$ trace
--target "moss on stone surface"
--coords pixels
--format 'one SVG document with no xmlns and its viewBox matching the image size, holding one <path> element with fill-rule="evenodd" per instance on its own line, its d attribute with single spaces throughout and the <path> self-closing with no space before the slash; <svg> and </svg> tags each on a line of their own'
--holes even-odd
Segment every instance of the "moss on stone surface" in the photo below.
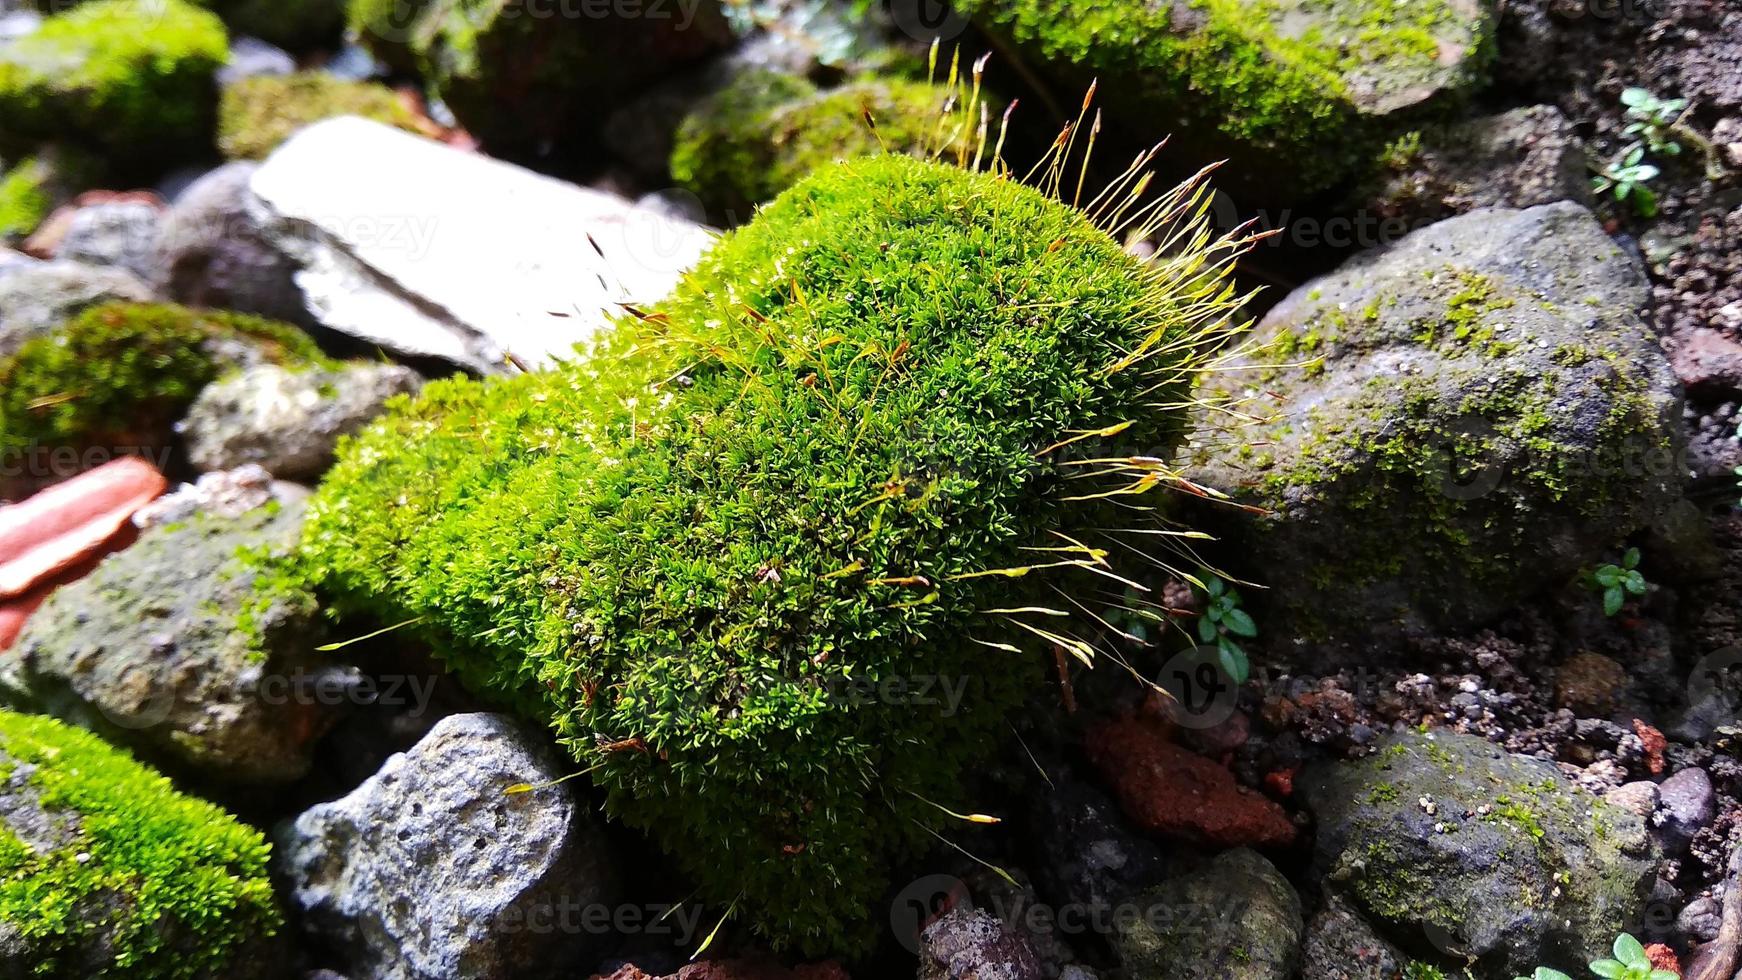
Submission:
<svg viewBox="0 0 1742 980">
<path fill-rule="evenodd" d="M 284 76 L 262 76 L 245 79 L 225 88 L 220 103 L 218 122 L 218 147 L 225 157 L 232 159 L 263 159 L 300 128 L 335 116 L 355 115 L 417 133 L 416 119 L 394 91 L 380 84 L 344 80 L 323 72 L 310 71 Z"/>
<path fill-rule="evenodd" d="M 746 220 L 754 206 L 766 202 L 821 165 L 852 157 L 887 152 L 923 154 L 938 136 L 948 91 L 922 82 L 866 79 L 824 92 L 803 79 L 777 72 L 755 71 L 739 76 L 728 88 L 698 106 L 681 124 L 669 168 L 676 182 L 697 194 L 711 211 Z"/>
<path fill-rule="evenodd" d="M 216 16 L 180 0 L 143 4 L 127 0 L 97 0 L 46 19 L 39 30 L 0 48 L 0 151 L 18 151 L 12 143 L 62 139 L 104 150 L 128 162 L 197 155 L 209 142 L 216 97 L 214 74 L 228 59 L 227 34 Z"/>
<path fill-rule="evenodd" d="M 53 205 L 51 193 L 46 185 L 47 175 L 35 158 L 25 158 L 0 174 L 0 240 L 28 235 L 46 218 Z"/>
<path fill-rule="evenodd" d="M 92 735 L 48 718 L 0 710 L 0 769 L 7 784 L 0 792 L 19 803 L 7 813 L 20 818 L 37 809 L 48 816 L 46 824 L 11 825 L 0 815 L 0 924 L 26 950 L 25 961 L 12 964 L 44 978 L 126 977 L 135 980 L 190 980 L 236 976 L 246 948 L 272 935 L 281 923 L 266 874 L 269 847 L 260 834 L 211 804 L 176 793 L 168 780 Z"/>
<path fill-rule="evenodd" d="M 174 305 L 113 303 L 89 309 L 50 334 L 29 340 L 11 357 L 0 361 L 0 446 L 91 446 L 108 439 L 113 446 L 152 446 L 205 386 L 228 369 L 261 360 L 287 364 L 328 363 L 310 338 L 295 327 L 241 314 L 197 311 Z"/>
<path fill-rule="evenodd" d="M 340 605 L 394 621 L 413 618 L 463 679 L 547 721 L 607 795 L 609 812 L 650 833 L 715 900 L 780 945 L 818 954 L 863 946 L 893 858 L 924 844 L 947 819 L 926 799 L 961 809 L 965 767 L 1007 741 L 1006 715 L 1037 696 L 1048 654 L 1031 649 L 1035 638 L 990 610 L 1026 604 L 1065 571 L 1002 575 L 997 570 L 1071 560 L 1071 533 L 1132 522 L 1103 501 L 1069 499 L 1100 484 L 1041 451 L 1069 433 L 1133 425 L 1077 444 L 1090 457 L 1177 445 L 1183 418 L 1147 406 L 1181 399 L 1197 351 L 1176 282 L 1137 262 L 1077 212 L 1017 183 L 891 154 L 821 168 L 721 240 L 668 300 L 605 336 L 586 360 L 545 374 L 435 382 L 347 446 L 310 506 L 303 557 L 318 585 Z M 959 712 L 854 691 L 922 676 L 955 678 L 967 685 Z M 1129 369 L 1111 369 L 1122 351 L 1140 357 Z"/>
<path fill-rule="evenodd" d="M 1087 76 L 1100 76 L 1102 93 L 1140 123 L 1160 115 L 1160 127 L 1207 130 L 1259 154 L 1281 153 L 1297 175 L 1299 191 L 1322 189 L 1383 148 L 1383 135 L 1371 119 L 1387 106 L 1372 104 L 1444 78 L 1449 73 L 1439 60 L 1442 44 L 1478 50 L 1448 81 L 1463 88 L 1479 79 L 1489 31 L 1486 0 L 1186 0 L 1165 5 L 1133 0 L 964 0 L 956 6 L 1046 62 L 1076 66 Z"/>
</svg>

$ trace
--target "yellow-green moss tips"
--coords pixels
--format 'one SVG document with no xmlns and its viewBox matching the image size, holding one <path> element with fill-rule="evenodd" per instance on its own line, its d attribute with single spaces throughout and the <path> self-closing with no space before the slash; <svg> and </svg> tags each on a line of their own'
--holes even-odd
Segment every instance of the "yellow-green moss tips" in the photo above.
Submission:
<svg viewBox="0 0 1742 980">
<path fill-rule="evenodd" d="M 53 206 L 52 197 L 46 185 L 47 176 L 42 165 L 34 158 L 26 158 L 0 174 L 0 241 L 28 235 L 45 219 Z"/>
<path fill-rule="evenodd" d="M 124 977 L 133 980 L 208 980 L 253 974 L 246 963 L 281 924 L 266 874 L 269 847 L 260 834 L 211 804 L 178 794 L 165 778 L 89 733 L 47 718 L 0 710 L 0 777 L 7 781 L 3 793 L 19 804 L 0 818 L 0 933 L 9 937 L 0 950 L 0 966 L 21 971 L 7 976 L 50 978 Z M 48 819 L 32 822 L 36 810 Z"/>
<path fill-rule="evenodd" d="M 99 149 L 127 162 L 196 155 L 209 141 L 216 99 L 214 73 L 228 58 L 227 33 L 216 16 L 180 0 L 140 3 L 130 0 L 96 0 L 45 20 L 38 31 L 0 47 L 0 152 L 19 152 L 13 143 L 64 139 Z"/>
<path fill-rule="evenodd" d="M 395 92 L 383 85 L 344 80 L 323 72 L 301 72 L 286 76 L 261 76 L 245 79 L 226 87 L 221 98 L 218 122 L 218 147 L 227 159 L 263 159 L 299 129 L 325 119 L 343 115 L 359 116 L 417 133 L 416 119 Z"/>
<path fill-rule="evenodd" d="M 417 625 L 465 680 L 547 721 L 607 795 L 609 812 L 652 835 L 715 900 L 780 946 L 821 954 L 866 943 L 891 860 L 956 829 L 929 800 L 963 810 L 967 766 L 1008 743 L 1008 715 L 1040 697 L 1054 656 L 1090 655 L 1066 621 L 1022 608 L 1063 602 L 1053 586 L 1100 589 L 1112 546 L 1098 529 L 1143 525 L 1143 509 L 1116 508 L 1103 492 L 1134 483 L 1126 467 L 1087 460 L 1162 455 L 1179 440 L 1193 372 L 1230 308 L 1221 244 L 1200 243 L 1164 269 L 1135 260 L 1078 210 L 1009 179 L 889 153 L 822 167 L 720 241 L 666 302 L 624 321 L 584 359 L 548 374 L 437 382 L 350 444 L 310 505 L 303 554 L 320 587 L 342 605 Z M 944 678 L 958 691 L 954 704 L 862 692 Z"/>
</svg>

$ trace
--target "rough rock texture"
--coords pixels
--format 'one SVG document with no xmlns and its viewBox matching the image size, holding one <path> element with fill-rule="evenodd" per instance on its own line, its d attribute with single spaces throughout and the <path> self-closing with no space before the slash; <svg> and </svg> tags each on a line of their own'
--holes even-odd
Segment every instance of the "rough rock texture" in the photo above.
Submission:
<svg viewBox="0 0 1742 980">
<path fill-rule="evenodd" d="M 1301 976 L 1322 980 L 1394 980 L 1411 959 L 1384 939 L 1340 896 L 1332 892 L 1307 925 L 1301 958 Z"/>
<path fill-rule="evenodd" d="M 1480 737 L 1438 733 L 1394 736 L 1366 760 L 1316 763 L 1296 783 L 1319 822 L 1314 861 L 1333 887 L 1367 915 L 1397 930 L 1397 938 L 1429 943 L 1448 954 L 1478 957 L 1485 975 L 1527 973 L 1539 963 L 1566 969 L 1602 955 L 1613 937 L 1635 922 L 1649 892 L 1656 865 L 1643 819 L 1601 801 L 1569 782 L 1552 762 L 1508 754 Z"/>
<path fill-rule="evenodd" d="M 1219 855 L 1198 872 L 1171 880 L 1137 900 L 1143 914 L 1130 921 L 1121 921 L 1113 944 L 1128 980 L 1285 980 L 1294 974 L 1303 934 L 1301 902 L 1291 885 L 1269 861 L 1252 850 L 1238 849 Z"/>
<path fill-rule="evenodd" d="M 68 262 L 50 262 L 25 267 L 0 276 L 0 358 L 9 357 L 27 340 L 45 334 L 79 311 L 111 301 L 150 301 L 152 289 L 137 277 L 122 269 L 104 268 Z"/>
<path fill-rule="evenodd" d="M 391 757 L 381 771 L 343 799 L 315 806 L 278 830 L 276 861 L 306 928 L 344 955 L 350 975 L 390 980 L 486 980 L 572 976 L 572 961 L 609 938 L 597 914 L 615 900 L 616 880 L 600 831 L 566 784 L 544 786 L 567 772 L 504 716 L 467 713 L 446 718 L 409 752 Z M 504 792 L 522 782 L 542 786 L 529 792 Z"/>
<path fill-rule="evenodd" d="M 1098 76 L 1101 96 L 1112 109 L 1108 121 L 1122 120 L 1151 140 L 1158 129 L 1177 135 L 1172 150 L 1193 166 L 1219 158 L 1233 159 L 1218 180 L 1242 196 L 1275 195 L 1280 186 L 1306 193 L 1324 189 L 1378 148 L 1376 132 L 1428 104 L 1455 99 L 1483 82 L 1495 5 L 1484 0 L 1348 0 L 1172 4 L 1130 0 L 1078 4 L 1048 0 L 962 0 L 952 5 L 1035 61 L 1048 64 L 1072 97 Z"/>
<path fill-rule="evenodd" d="M 1084 746 L 1090 760 L 1110 783 L 1126 814 L 1143 830 L 1165 836 L 1226 847 L 1284 845 L 1294 840 L 1296 830 L 1281 806 L 1237 784 L 1232 773 L 1224 767 L 1168 742 L 1156 728 L 1137 719 L 1106 723 L 1085 736 Z"/>
<path fill-rule="evenodd" d="M 233 520 L 201 516 L 184 525 L 150 528 L 132 547 L 109 557 L 91 575 L 54 593 L 32 617 L 13 654 L 0 663 L 0 686 L 10 699 L 90 728 L 174 765 L 243 782 L 290 782 L 308 772 L 312 744 L 335 719 L 334 698 L 313 696 L 316 691 L 340 691 L 354 673 L 313 652 L 318 636 L 314 598 L 303 592 L 275 587 L 258 569 L 264 561 L 254 553 L 280 553 L 295 543 L 301 527 L 301 506 L 265 506 Z"/>
<path fill-rule="evenodd" d="M 331 465 L 339 438 L 356 432 L 380 412 L 385 401 L 394 395 L 415 392 L 422 381 L 414 371 L 404 366 L 373 364 L 330 370 L 293 370 L 274 365 L 259 365 L 205 387 L 178 428 L 184 438 L 191 462 L 202 471 L 225 470 L 253 462 L 281 479 L 313 481 Z"/>
<path fill-rule="evenodd" d="M 1703 768 L 1691 767 L 1677 772 L 1659 786 L 1659 808 L 1652 820 L 1657 834 L 1668 852 L 1678 853 L 1684 850 L 1694 835 L 1712 821 L 1717 811 L 1711 778 Z"/>
<path fill-rule="evenodd" d="M 65 235 L 55 255 L 55 259 L 97 266 L 122 267 L 143 279 L 151 276 L 162 213 L 162 208 L 150 203 L 134 201 L 119 201 L 80 208 L 72 217 Z"/>
<path fill-rule="evenodd" d="M 619 5 L 598 4 L 540 8 L 506 0 L 421 0 L 413 5 L 393 0 L 361 0 L 350 11 L 362 39 L 392 64 L 416 66 L 465 128 L 496 155 L 515 159 L 583 155 L 593 148 L 590 136 L 613 107 L 669 72 L 726 46 L 732 37 L 717 0 L 634 5 L 632 13 Z"/>
<path fill-rule="evenodd" d="M 571 354 L 572 345 L 587 338 L 626 302 L 654 303 L 663 297 L 712 240 L 704 230 L 606 194 L 590 191 L 360 119 L 341 117 L 304 129 L 277 151 L 250 178 L 256 212 L 271 243 L 301 263 L 295 278 L 305 295 L 308 312 L 320 324 L 402 355 L 439 358 L 481 372 L 503 371 L 507 353 L 533 365 Z"/>
<path fill-rule="evenodd" d="M 925 929 L 921 936 L 919 980 L 1040 980 L 1044 976 L 1039 959 L 1022 934 L 987 912 L 969 908 L 957 908 L 944 915 Z"/>
<path fill-rule="evenodd" d="M 1409 227 L 1418 227 L 1449 216 L 1483 208 L 1525 208 L 1568 200 L 1589 206 L 1592 197 L 1585 148 L 1572 125 L 1554 106 L 1531 106 L 1423 131 L 1418 146 L 1395 151 L 1384 163 L 1376 187 L 1368 187 L 1358 204 L 1388 218 L 1402 219 Z"/>
<path fill-rule="evenodd" d="M 156 248 L 152 280 L 168 299 L 190 305 L 233 310 L 295 323 L 310 322 L 302 297 L 294 281 L 295 263 L 270 245 L 248 207 L 249 182 L 258 165 L 237 161 L 215 169 L 194 182 L 175 201 L 164 221 Z"/>
<path fill-rule="evenodd" d="M 1264 424 L 1223 429 L 1206 417 L 1190 475 L 1269 512 L 1258 518 L 1220 508 L 1206 517 L 1229 537 L 1229 549 L 1269 586 L 1266 622 L 1311 640 L 1353 637 L 1383 638 L 1425 627 L 1454 627 L 1479 622 L 1536 590 L 1565 581 L 1634 529 L 1649 525 L 1679 498 L 1679 392 L 1665 358 L 1637 313 L 1645 299 L 1645 275 L 1582 207 L 1565 202 L 1521 211 L 1481 210 L 1436 224 L 1296 290 L 1257 326 L 1254 342 L 1265 345 L 1218 395 L 1251 396 L 1247 410 L 1271 416 Z"/>
<path fill-rule="evenodd" d="M 1057 769 L 1051 775 L 1051 789 L 1034 794 L 1027 825 L 1042 859 L 1032 868 L 1041 891 L 1053 901 L 1079 909 L 1092 916 L 1102 916 L 1131 895 L 1159 883 L 1169 870 L 1169 861 L 1158 844 L 1137 834 L 1122 817 L 1113 801 L 1099 791 Z"/>
</svg>

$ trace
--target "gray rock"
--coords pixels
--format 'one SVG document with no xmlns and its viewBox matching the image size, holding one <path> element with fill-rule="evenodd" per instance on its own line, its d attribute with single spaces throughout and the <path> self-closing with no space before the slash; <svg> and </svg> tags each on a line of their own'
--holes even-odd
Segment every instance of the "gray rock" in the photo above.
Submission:
<svg viewBox="0 0 1742 980">
<path fill-rule="evenodd" d="M 116 202 L 93 205 L 79 209 L 72 217 L 64 237 L 55 253 L 56 259 L 92 265 L 124 268 L 144 279 L 150 277 L 155 263 L 155 250 L 162 219 L 162 209 L 144 202 Z"/>
<path fill-rule="evenodd" d="M 1036 795 L 1030 808 L 1029 826 L 1042 860 L 1033 868 L 1041 891 L 1054 901 L 1084 913 L 1090 922 L 1109 923 L 1114 909 L 1126 899 L 1161 882 L 1170 865 L 1158 844 L 1132 830 L 1114 802 L 1095 788 L 1071 777 L 1061 768 L 1054 772 L 1050 791 Z"/>
<path fill-rule="evenodd" d="M 1632 813 L 1644 819 L 1649 819 L 1657 808 L 1659 801 L 1658 785 L 1644 779 L 1622 784 L 1604 794 L 1605 801 L 1611 805 Z"/>
<path fill-rule="evenodd" d="M 346 973 L 384 980 L 499 980 L 573 975 L 573 962 L 606 941 L 597 913 L 616 899 L 617 884 L 600 831 L 566 783 L 514 795 L 504 791 L 516 783 L 544 784 L 569 771 L 504 717 L 485 713 L 447 717 L 408 753 L 392 756 L 377 774 L 344 798 L 312 808 L 278 830 L 276 861 L 288 885 L 288 899 L 307 929 L 346 958 Z"/>
<path fill-rule="evenodd" d="M 1441 733 L 1393 736 L 1366 760 L 1311 765 L 1295 784 L 1319 823 L 1314 855 L 1317 872 L 1361 912 L 1412 945 L 1425 941 L 1448 956 L 1476 958 L 1480 975 L 1515 976 L 1543 963 L 1565 969 L 1601 956 L 1612 938 L 1637 922 L 1655 877 L 1656 862 L 1644 819 L 1594 798 L 1568 781 L 1553 762 L 1511 755 L 1478 737 Z"/>
<path fill-rule="evenodd" d="M 247 78 L 269 76 L 282 76 L 294 73 L 297 67 L 295 59 L 281 48 L 254 37 L 240 36 L 231 39 L 229 61 L 218 73 L 217 78 L 220 86 L 227 86 Z"/>
<path fill-rule="evenodd" d="M 1704 769 L 1692 767 L 1677 772 L 1659 786 L 1659 807 L 1653 821 L 1656 832 L 1668 852 L 1678 854 L 1685 850 L 1694 835 L 1712 821 L 1716 812 L 1714 791 L 1710 778 Z"/>
<path fill-rule="evenodd" d="M 1424 131 L 1420 147 L 1388 162 L 1374 184 L 1357 197 L 1356 206 L 1413 228 L 1482 208 L 1525 208 L 1567 200 L 1589 206 L 1592 200 L 1585 147 L 1570 122 L 1553 106 L 1530 106 Z"/>
<path fill-rule="evenodd" d="M 712 240 L 706 230 L 609 195 L 576 187 L 477 154 L 467 153 L 383 125 L 348 117 L 321 122 L 299 132 L 275 152 L 252 176 L 253 208 L 272 243 L 300 263 L 296 278 L 315 322 L 400 355 L 436 358 L 485 373 L 505 371 L 508 354 L 534 365 L 565 356 L 621 311 L 621 302 L 655 302 L 664 297 Z"/>
<path fill-rule="evenodd" d="M 396 394 L 416 392 L 422 381 L 413 370 L 398 365 L 362 364 L 333 369 L 292 370 L 274 365 L 259 365 L 205 387 L 178 428 L 184 437 L 190 460 L 202 471 L 226 470 L 248 463 L 258 464 L 277 477 L 290 480 L 314 480 L 331 465 L 339 438 L 356 432 L 381 412 L 384 402 Z"/>
<path fill-rule="evenodd" d="M 272 783 L 296 780 L 309 770 L 312 744 L 336 718 L 337 704 L 357 673 L 313 652 L 319 635 L 314 598 L 301 590 L 271 585 L 258 571 L 268 555 L 283 555 L 299 538 L 302 508 L 296 504 L 263 507 L 233 519 L 201 514 L 185 524 L 151 528 L 132 547 L 107 557 L 91 575 L 57 590 L 31 618 L 16 647 L 0 666 L 0 688 L 8 700 L 99 732 L 169 766 L 240 782 Z"/>
<path fill-rule="evenodd" d="M 1676 928 L 1686 939 L 1696 943 L 1704 943 L 1714 941 L 1721 930 L 1723 909 L 1721 902 L 1712 897 L 1706 896 L 1696 899 L 1685 906 L 1677 916 Z"/>
<path fill-rule="evenodd" d="M 1269 861 L 1250 849 L 1237 849 L 1220 854 L 1199 871 L 1170 880 L 1137 900 L 1141 915 L 1119 919 L 1113 945 L 1128 980 L 1284 980 L 1293 975 L 1299 957 L 1304 928 L 1300 900 L 1292 887 Z"/>
<path fill-rule="evenodd" d="M 294 278 L 295 264 L 268 242 L 248 208 L 248 183 L 258 164 L 235 161 L 208 172 L 178 196 L 164 219 L 155 252 L 152 280 L 167 298 L 190 305 L 234 310 L 303 325 L 310 322 Z"/>
<path fill-rule="evenodd" d="M 153 297 L 151 288 L 126 270 L 83 265 L 69 262 L 48 262 L 23 267 L 0 276 L 0 358 L 11 356 L 28 340 L 47 333 L 66 320 L 87 308 L 113 301 L 150 301 Z"/>
<path fill-rule="evenodd" d="M 1322 980 L 1394 980 L 1410 962 L 1410 958 L 1381 936 L 1342 898 L 1332 893 L 1327 895 L 1324 905 L 1307 924 L 1302 951 L 1301 976 Z"/>
<path fill-rule="evenodd" d="M 1252 340 L 1263 347 L 1209 395 L 1246 399 L 1248 411 L 1273 414 L 1261 424 L 1229 426 L 1209 412 L 1190 456 L 1189 476 L 1267 511 L 1257 518 L 1220 508 L 1204 516 L 1266 581 L 1272 627 L 1319 639 L 1390 639 L 1415 630 L 1481 623 L 1531 593 L 1563 582 L 1634 530 L 1651 524 L 1680 498 L 1680 393 L 1663 353 L 1637 313 L 1645 301 L 1645 274 L 1584 208 L 1564 202 L 1522 211 L 1481 210 L 1434 225 L 1300 288 L 1264 317 Z"/>
<path fill-rule="evenodd" d="M 41 260 L 7 247 L 0 246 L 0 279 L 11 273 L 43 264 Z"/>
<path fill-rule="evenodd" d="M 1045 976 L 1038 957 L 1021 932 L 988 913 L 977 909 L 957 907 L 927 927 L 921 937 L 919 980 L 1041 980 Z"/>
</svg>

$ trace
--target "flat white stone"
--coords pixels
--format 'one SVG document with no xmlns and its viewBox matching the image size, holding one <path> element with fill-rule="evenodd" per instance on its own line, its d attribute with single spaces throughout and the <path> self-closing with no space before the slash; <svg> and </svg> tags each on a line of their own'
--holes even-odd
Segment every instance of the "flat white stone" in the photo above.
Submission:
<svg viewBox="0 0 1742 980">
<path fill-rule="evenodd" d="M 402 355 L 441 358 L 473 370 L 501 373 L 510 354 L 533 367 L 566 357 L 628 303 L 653 304 L 664 298 L 714 239 L 707 229 L 660 211 L 352 116 L 317 123 L 293 136 L 252 175 L 250 207 L 272 243 L 301 265 L 295 276 L 311 315 L 323 325 Z"/>
</svg>

